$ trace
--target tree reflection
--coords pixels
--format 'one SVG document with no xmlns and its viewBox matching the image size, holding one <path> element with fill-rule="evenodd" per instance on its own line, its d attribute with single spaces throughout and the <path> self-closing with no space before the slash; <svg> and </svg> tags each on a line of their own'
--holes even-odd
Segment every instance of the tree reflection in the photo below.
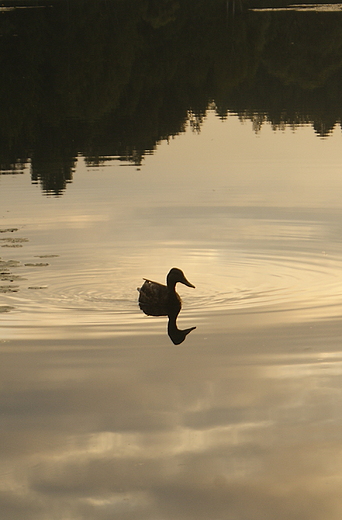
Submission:
<svg viewBox="0 0 342 520">
<path fill-rule="evenodd" d="M 289 125 L 293 128 L 309 123 L 320 137 L 326 137 L 341 120 L 342 48 L 341 13 L 251 12 L 246 7 L 259 7 L 266 3 L 259 0 L 189 0 L 185 3 L 174 0 L 128 0 L 115 2 L 74 0 L 52 3 L 41 9 L 21 9 L 3 12 L 0 21 L 0 62 L 2 72 L 0 80 L 0 162 L 2 170 L 16 172 L 19 165 L 31 162 L 33 181 L 40 183 L 45 193 L 60 195 L 71 180 L 76 156 L 81 153 L 90 164 L 100 163 L 105 157 L 114 156 L 137 165 L 141 164 L 145 154 L 154 150 L 158 142 L 183 132 L 188 121 L 199 132 L 208 107 L 214 107 L 219 117 L 225 118 L 229 112 L 237 113 L 241 119 L 252 121 L 254 130 L 258 131 L 267 122 L 277 129 Z M 280 1 L 273 5 L 288 4 Z"/>
</svg>

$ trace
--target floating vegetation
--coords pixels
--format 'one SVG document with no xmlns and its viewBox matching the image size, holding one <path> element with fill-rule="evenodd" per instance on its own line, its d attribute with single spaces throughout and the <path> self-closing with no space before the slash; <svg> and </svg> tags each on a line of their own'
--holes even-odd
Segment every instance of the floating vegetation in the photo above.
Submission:
<svg viewBox="0 0 342 520">
<path fill-rule="evenodd" d="M 0 285 L 0 294 L 11 293 L 17 293 L 20 289 L 20 285 L 13 285 L 13 282 L 17 282 L 26 280 L 28 279 L 18 275 L 12 274 L 11 269 L 17 267 L 21 266 L 32 267 L 45 267 L 51 265 L 46 262 L 32 262 L 22 263 L 16 260 L 4 260 L 0 258 L 0 282 L 7 282 L 8 284 L 4 285 Z M 28 238 L 19 237 L 15 238 L 5 237 L 0 239 L 0 247 L 23 247 L 23 243 L 29 242 Z M 33 285 L 28 287 L 29 290 L 40 290 L 47 289 L 49 285 Z M 51 258 L 58 257 L 58 254 L 44 254 L 40 255 L 33 255 L 37 258 Z M 0 230 L 0 233 L 19 231 L 17 228 L 7 228 Z M 13 309 L 13 307 L 7 306 L 0 306 L 0 312 L 7 312 Z"/>
<path fill-rule="evenodd" d="M 55 254 L 47 254 L 43 255 L 35 255 L 35 257 L 42 258 L 50 258 L 59 257 L 59 255 Z"/>
<path fill-rule="evenodd" d="M 0 8 L 0 12 L 11 11 L 19 9 L 29 9 L 44 8 L 45 6 L 36 5 L 20 6 L 6 6 L 6 7 L 2 5 Z"/>
<path fill-rule="evenodd" d="M 13 275 L 8 271 L 6 272 L 0 272 L 0 281 L 11 281 L 9 282 L 18 281 L 23 281 L 27 279 L 18 275 Z"/>
<path fill-rule="evenodd" d="M 2 294 L 9 293 L 18 292 L 19 288 L 19 286 L 15 286 L 5 285 L 7 286 L 3 285 L 5 286 L 0 286 L 0 293 Z"/>
<path fill-rule="evenodd" d="M 14 260 L 3 261 L 5 260 L 0 260 L 0 269 L 6 269 L 11 268 L 18 267 L 22 264 L 18 261 Z"/>
<path fill-rule="evenodd" d="M 1 238 L 0 241 L 8 242 L 9 243 L 14 244 L 28 242 L 30 241 L 26 238 Z"/>
<path fill-rule="evenodd" d="M 0 306 L 0 313 L 9 312 L 12 310 L 14 310 L 14 307 L 10 306 Z"/>
<path fill-rule="evenodd" d="M 316 12 L 336 12 L 342 10 L 342 4 L 324 4 L 309 4 L 308 5 L 296 4 L 284 7 L 267 7 L 255 8 L 249 9 L 252 11 L 261 12 L 276 11 L 274 12 L 283 11 L 298 11 L 309 12 L 307 11 Z"/>
<path fill-rule="evenodd" d="M 4 260 L 0 258 L 0 282 L 6 282 L 8 283 L 0 286 L 0 294 L 15 293 L 20 290 L 20 285 L 13 285 L 13 282 L 17 282 L 26 280 L 28 279 L 18 275 L 12 274 L 11 269 L 17 267 L 21 266 L 32 267 L 45 267 L 50 265 L 46 262 L 32 262 L 22 263 L 16 260 Z M 0 238 L 0 247 L 10 247 L 14 248 L 23 247 L 23 244 L 29 242 L 28 238 L 19 237 L 15 238 L 9 237 Z M 29 290 L 40 290 L 47 289 L 49 285 L 33 285 L 28 287 Z M 43 254 L 41 255 L 33 255 L 37 258 L 52 258 L 60 256 L 56 254 Z M 8 312 L 15 308 L 8 306 L 0 306 L 0 312 Z M 0 233 L 19 231 L 17 228 L 7 228 L 5 229 L 0 229 Z"/>
<path fill-rule="evenodd" d="M 26 238 L 9 238 L 5 237 L 7 238 L 1 238 L 0 240 L 3 241 L 11 242 L 12 243 L 26 242 L 30 241 Z"/>
<path fill-rule="evenodd" d="M 50 265 L 47 263 L 43 263 L 43 262 L 41 263 L 27 263 L 23 264 L 26 266 L 39 267 L 44 267 Z"/>
</svg>

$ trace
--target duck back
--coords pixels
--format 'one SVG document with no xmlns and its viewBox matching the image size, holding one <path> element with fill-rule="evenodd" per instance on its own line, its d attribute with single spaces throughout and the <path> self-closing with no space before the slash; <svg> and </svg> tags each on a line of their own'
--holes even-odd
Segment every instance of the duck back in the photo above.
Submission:
<svg viewBox="0 0 342 520">
<path fill-rule="evenodd" d="M 171 290 L 165 285 L 146 279 L 139 291 L 139 305 L 145 314 L 156 316 L 168 315 L 171 309 L 175 307 L 181 309 L 181 300 L 179 296 L 176 292 Z"/>
</svg>

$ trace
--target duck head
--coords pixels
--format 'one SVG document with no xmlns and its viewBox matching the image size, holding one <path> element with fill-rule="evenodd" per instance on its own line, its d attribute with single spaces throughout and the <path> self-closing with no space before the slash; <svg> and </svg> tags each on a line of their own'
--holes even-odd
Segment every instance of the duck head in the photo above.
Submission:
<svg viewBox="0 0 342 520">
<path fill-rule="evenodd" d="M 180 282 L 189 287 L 194 288 L 196 287 L 188 281 L 185 277 L 183 271 L 177 268 L 172 268 L 169 272 L 167 276 L 167 287 L 171 288 L 175 288 L 176 283 Z"/>
</svg>

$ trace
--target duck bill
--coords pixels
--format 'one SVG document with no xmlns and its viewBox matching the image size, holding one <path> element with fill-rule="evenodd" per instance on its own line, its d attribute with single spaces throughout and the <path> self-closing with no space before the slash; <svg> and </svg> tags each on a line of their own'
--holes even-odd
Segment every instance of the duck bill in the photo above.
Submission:
<svg viewBox="0 0 342 520">
<path fill-rule="evenodd" d="M 196 287 L 192 284 L 184 277 L 184 279 L 182 281 L 183 284 L 189 287 L 194 288 Z"/>
</svg>

